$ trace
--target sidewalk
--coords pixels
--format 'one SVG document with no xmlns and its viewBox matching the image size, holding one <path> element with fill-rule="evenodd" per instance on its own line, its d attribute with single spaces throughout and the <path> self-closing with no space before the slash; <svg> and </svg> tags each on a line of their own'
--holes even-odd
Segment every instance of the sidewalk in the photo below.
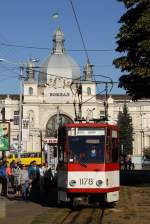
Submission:
<svg viewBox="0 0 150 224">
<path fill-rule="evenodd" d="M 27 202 L 19 200 L 17 200 L 11 201 L 3 197 L 0 197 L 0 224 L 9 224 L 7 223 L 16 224 L 30 224 L 34 217 L 38 215 L 48 211 L 51 208 L 47 207 L 44 207 L 39 204 L 34 203 L 29 201 Z"/>
</svg>

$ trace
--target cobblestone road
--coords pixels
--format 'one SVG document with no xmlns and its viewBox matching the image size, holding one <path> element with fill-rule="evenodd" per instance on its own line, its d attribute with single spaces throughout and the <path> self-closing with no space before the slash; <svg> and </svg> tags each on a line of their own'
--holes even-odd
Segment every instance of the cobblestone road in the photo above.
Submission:
<svg viewBox="0 0 150 224">
<path fill-rule="evenodd" d="M 84 207 L 77 211 L 72 211 L 69 209 L 65 208 L 50 207 L 42 206 L 39 204 L 31 202 L 26 202 L 19 200 L 9 200 L 5 198 L 0 198 L 0 224 L 9 224 L 7 223 L 16 224 L 70 224 L 68 223 L 77 224 L 150 224 L 150 183 L 143 183 L 139 185 L 139 181 L 145 177 L 140 175 L 141 177 L 136 178 L 136 184 L 133 185 L 133 181 L 131 186 L 121 186 L 120 195 L 120 200 L 115 208 L 106 208 L 104 211 L 104 215 L 102 216 L 101 210 L 98 208 L 90 207 Z M 102 221 L 99 220 L 103 217 Z M 147 181 L 149 177 L 146 179 Z"/>
</svg>

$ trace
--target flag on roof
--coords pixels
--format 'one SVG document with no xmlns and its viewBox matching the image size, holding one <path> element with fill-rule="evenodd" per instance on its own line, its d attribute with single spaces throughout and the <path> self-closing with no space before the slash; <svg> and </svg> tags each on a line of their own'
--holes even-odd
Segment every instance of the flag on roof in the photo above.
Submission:
<svg viewBox="0 0 150 224">
<path fill-rule="evenodd" d="M 60 16 L 59 15 L 57 12 L 52 14 L 52 19 L 56 19 Z"/>
</svg>

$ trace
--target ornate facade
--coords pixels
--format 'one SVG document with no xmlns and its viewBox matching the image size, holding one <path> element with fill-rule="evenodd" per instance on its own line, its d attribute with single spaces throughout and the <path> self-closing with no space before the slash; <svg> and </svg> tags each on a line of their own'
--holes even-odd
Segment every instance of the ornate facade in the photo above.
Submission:
<svg viewBox="0 0 150 224">
<path fill-rule="evenodd" d="M 81 72 L 79 67 L 72 57 L 67 53 L 64 47 L 64 35 L 60 28 L 58 28 L 53 35 L 53 46 L 51 54 L 41 63 L 38 79 L 35 77 L 34 66 L 30 60 L 27 72 L 27 77 L 24 83 L 24 87 L 22 107 L 23 114 L 22 115 L 22 139 L 21 150 L 25 152 L 36 152 L 41 151 L 41 147 L 46 149 L 47 146 L 56 140 L 58 125 L 61 123 L 74 121 L 77 116 L 86 120 L 97 119 L 104 115 L 104 95 L 96 95 L 96 84 L 92 77 L 92 67 L 89 62 L 85 66 L 84 72 Z M 133 102 L 124 95 L 110 95 L 108 99 L 108 115 L 113 121 L 117 121 L 118 112 L 122 109 L 125 102 L 127 103 L 130 114 L 132 116 L 134 132 L 134 148 L 133 153 L 135 154 L 142 155 L 144 148 L 150 147 L 150 100 L 140 100 L 137 102 Z M 19 95 L 0 95 L 0 107 L 5 109 L 5 119 L 10 122 L 10 146 L 11 150 L 17 150 L 18 146 L 19 122 Z M 82 92 L 80 90 L 82 86 Z"/>
</svg>

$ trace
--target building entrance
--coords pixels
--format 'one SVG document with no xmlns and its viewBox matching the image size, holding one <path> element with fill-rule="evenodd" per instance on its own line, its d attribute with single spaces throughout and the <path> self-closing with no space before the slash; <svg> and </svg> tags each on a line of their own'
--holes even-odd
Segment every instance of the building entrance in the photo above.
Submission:
<svg viewBox="0 0 150 224">
<path fill-rule="evenodd" d="M 57 134 L 59 125 L 62 125 L 66 123 L 73 123 L 72 119 L 67 116 L 63 114 L 59 114 L 59 113 L 55 115 L 50 118 L 46 126 L 46 137 L 52 137 L 50 138 L 54 137 L 57 138 Z"/>
<path fill-rule="evenodd" d="M 63 114 L 57 114 L 53 116 L 49 119 L 49 120 L 46 126 L 46 137 L 45 141 L 46 145 L 46 152 L 47 162 L 50 169 L 51 167 L 51 169 L 53 176 L 55 176 L 58 160 L 58 143 L 57 139 L 58 129 L 59 125 L 62 125 L 66 123 L 73 123 L 72 119 L 67 116 Z"/>
</svg>

